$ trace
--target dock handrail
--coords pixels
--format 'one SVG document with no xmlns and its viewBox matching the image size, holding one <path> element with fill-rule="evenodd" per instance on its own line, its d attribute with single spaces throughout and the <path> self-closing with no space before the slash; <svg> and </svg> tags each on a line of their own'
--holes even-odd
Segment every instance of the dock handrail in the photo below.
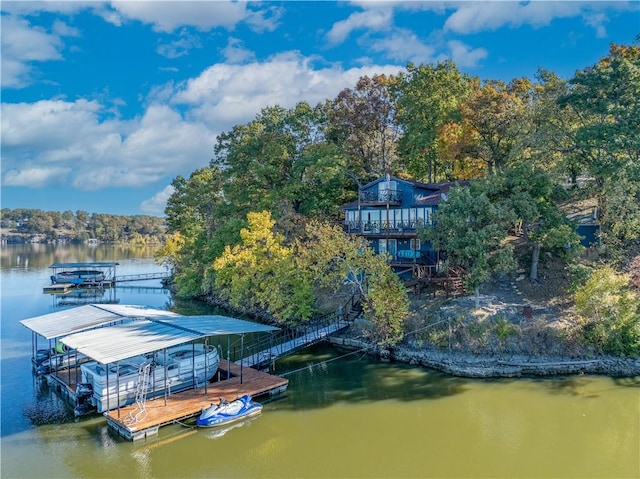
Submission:
<svg viewBox="0 0 640 479">
<path fill-rule="evenodd" d="M 303 325 L 295 327 L 287 327 L 268 337 L 262 336 L 250 343 L 244 343 L 244 351 L 239 353 L 245 356 L 239 359 L 235 363 L 260 369 L 270 365 L 276 359 L 288 353 L 311 345 L 324 339 L 328 336 L 350 325 L 362 312 L 359 299 L 356 295 L 352 295 L 345 303 L 336 310 L 325 315 L 314 318 Z M 234 357 L 238 357 L 238 350 L 234 347 Z"/>
<path fill-rule="evenodd" d="M 171 277 L 170 273 L 166 272 L 156 272 L 152 273 L 146 273 L 127 275 L 119 275 L 114 277 L 113 280 L 116 283 L 135 281 L 151 280 L 160 279 L 167 279 Z"/>
</svg>

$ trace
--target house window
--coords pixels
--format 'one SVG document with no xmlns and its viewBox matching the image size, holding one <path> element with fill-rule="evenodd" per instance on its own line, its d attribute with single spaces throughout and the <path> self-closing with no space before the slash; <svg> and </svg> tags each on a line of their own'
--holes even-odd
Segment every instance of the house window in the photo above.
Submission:
<svg viewBox="0 0 640 479">
<path fill-rule="evenodd" d="M 397 187 L 397 181 L 384 181 L 379 183 L 378 184 L 378 201 L 383 202 L 387 202 L 393 200 L 393 192 L 395 192 Z"/>
<path fill-rule="evenodd" d="M 390 254 L 392 258 L 395 258 L 397 250 L 397 239 L 380 239 L 378 244 L 379 250 L 379 254 L 386 253 Z"/>
<path fill-rule="evenodd" d="M 416 238 L 412 238 L 410 244 L 410 249 L 418 251 L 421 249 L 421 244 L 420 239 Z"/>
</svg>

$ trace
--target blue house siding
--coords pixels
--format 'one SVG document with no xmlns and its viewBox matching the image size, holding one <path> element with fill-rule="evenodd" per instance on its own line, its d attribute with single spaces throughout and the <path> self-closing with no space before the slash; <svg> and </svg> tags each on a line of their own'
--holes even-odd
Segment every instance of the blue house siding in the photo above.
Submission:
<svg viewBox="0 0 640 479">
<path fill-rule="evenodd" d="M 367 238 L 373 250 L 377 253 L 387 252 L 392 256 L 392 263 L 399 265 L 413 263 L 433 265 L 437 263 L 438 255 L 429 243 L 418 240 L 418 230 L 432 224 L 432 218 L 439 202 L 443 200 L 454 183 L 423 184 L 388 176 L 378 179 L 362 187 L 357 201 L 343 207 L 345 212 L 344 223 L 345 231 Z"/>
<path fill-rule="evenodd" d="M 583 247 L 588 247 L 600 244 L 598 236 L 600 228 L 599 224 L 580 224 L 577 228 L 577 233 L 582 237 L 580 243 Z"/>
</svg>

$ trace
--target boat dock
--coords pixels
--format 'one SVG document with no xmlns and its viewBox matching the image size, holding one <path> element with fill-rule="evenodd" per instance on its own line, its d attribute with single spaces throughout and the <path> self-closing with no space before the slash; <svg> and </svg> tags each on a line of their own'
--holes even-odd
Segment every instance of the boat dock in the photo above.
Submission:
<svg viewBox="0 0 640 479">
<path fill-rule="evenodd" d="M 52 371 L 45 377 L 59 393 L 78 406 L 84 404 L 86 384 L 78 363 L 81 359 L 101 365 L 119 368 L 119 363 L 133 357 L 157 352 L 166 356 L 168 347 L 193 343 L 192 371 L 183 371 L 176 382 L 168 383 L 166 372 L 163 387 L 147 398 L 147 379 L 140 379 L 132 385 L 118 382 L 119 374 L 106 375 L 106 392 L 115 385 L 118 396 L 109 406 L 108 394 L 94 392 L 90 397 L 99 401 L 92 404 L 98 412 L 103 411 L 109 425 L 126 439 L 135 440 L 157 434 L 159 427 L 195 416 L 212 403 L 217 403 L 222 398 L 231 401 L 245 394 L 253 396 L 278 394 L 286 389 L 289 380 L 219 358 L 217 371 L 202 377 L 210 380 L 196 380 L 195 343 L 204 342 L 205 351 L 210 339 L 217 336 L 238 337 L 242 340 L 246 334 L 273 333 L 278 328 L 219 315 L 197 316 L 184 316 L 164 310 L 128 305 L 91 304 L 20 321 L 26 327 L 32 331 L 32 348 L 34 364 L 39 349 L 38 337 L 47 341 L 49 354 L 58 343 L 66 348 L 65 366 Z M 120 403 L 121 383 L 126 388 L 136 388 L 136 403 Z M 79 383 L 84 386 L 79 390 Z"/>
<path fill-rule="evenodd" d="M 255 397 L 278 394 L 286 390 L 289 380 L 249 368 L 243 368 L 232 362 L 222 359 L 219 368 L 222 378 L 226 377 L 229 370 L 231 377 L 197 388 L 145 401 L 144 412 L 140 414 L 140 408 L 135 404 L 116 410 L 112 410 L 105 413 L 109 426 L 124 438 L 133 441 L 157 434 L 160 427 L 189 419 L 199 415 L 203 409 L 224 399 L 230 402 L 245 394 Z M 139 416 L 139 420 L 133 420 L 134 416 Z"/>
<path fill-rule="evenodd" d="M 124 275 L 116 275 L 116 268 L 119 263 L 111 262 L 92 262 L 90 263 L 56 263 L 49 266 L 53 271 L 51 278 L 51 284 L 43 287 L 43 293 L 52 294 L 66 294 L 73 290 L 89 288 L 110 288 L 114 287 L 119 283 L 154 280 L 159 280 L 170 279 L 170 272 L 159 272 Z M 91 276 L 85 277 L 81 280 L 71 282 L 59 280 L 60 275 L 69 274 L 73 274 L 74 272 L 95 273 Z"/>
</svg>

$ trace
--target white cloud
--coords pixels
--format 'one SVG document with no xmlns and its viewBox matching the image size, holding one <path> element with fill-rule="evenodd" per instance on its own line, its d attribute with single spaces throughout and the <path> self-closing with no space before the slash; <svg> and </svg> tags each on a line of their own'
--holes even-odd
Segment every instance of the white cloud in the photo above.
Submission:
<svg viewBox="0 0 640 479">
<path fill-rule="evenodd" d="M 63 184 L 70 171 L 70 168 L 56 167 L 39 167 L 36 166 L 19 169 L 21 170 L 9 170 L 4 173 L 2 179 L 2 184 L 8 186 L 24 186 L 34 188 L 40 187 L 49 184 Z"/>
<path fill-rule="evenodd" d="M 25 15 L 38 14 L 42 12 L 47 12 L 65 14 L 73 14 L 89 8 L 93 8 L 100 7 L 101 3 L 94 1 L 86 1 L 86 2 L 74 0 L 74 1 L 63 0 L 61 1 L 3 1 L 1 5 L 2 12 L 9 13 L 16 15 Z"/>
<path fill-rule="evenodd" d="M 413 32 L 403 29 L 398 29 L 385 38 L 376 40 L 371 40 L 371 49 L 375 51 L 384 53 L 390 59 L 401 62 L 425 63 L 429 63 L 434 60 L 435 48 L 422 42 Z"/>
<path fill-rule="evenodd" d="M 52 29 L 57 35 L 62 36 L 79 37 L 80 33 L 78 29 L 68 25 L 64 22 L 60 20 L 55 20 L 52 26 Z"/>
<path fill-rule="evenodd" d="M 505 26 L 515 28 L 526 25 L 538 28 L 550 25 L 553 20 L 563 18 L 582 17 L 585 24 L 594 28 L 598 37 L 607 36 L 604 24 L 609 20 L 603 11 L 622 11 L 629 10 L 637 13 L 638 7 L 636 2 L 603 2 L 581 1 L 539 1 L 535 0 L 527 2 L 495 1 L 491 2 L 468 2 L 457 4 L 448 4 L 449 8 L 455 7 L 456 11 L 446 20 L 444 27 L 445 31 L 451 31 L 456 33 L 465 34 L 494 30 Z"/>
<path fill-rule="evenodd" d="M 94 101 L 80 100 L 73 102 L 67 102 L 59 100 L 45 100 L 32 103 L 22 103 L 16 104 L 2 103 L 1 132 L 1 142 L 3 146 L 3 153 L 24 148 L 41 148 L 45 146 L 48 150 L 62 148 L 69 144 L 69 139 L 77 135 L 89 137 L 93 140 L 96 136 L 109 130 L 109 124 L 99 125 L 96 114 L 102 109 L 101 105 Z"/>
<path fill-rule="evenodd" d="M 188 54 L 193 48 L 201 48 L 201 43 L 198 37 L 192 35 L 185 29 L 183 29 L 178 38 L 167 43 L 159 43 L 157 49 L 158 54 L 171 59 L 180 57 Z"/>
<path fill-rule="evenodd" d="M 157 2 L 135 1 L 111 2 L 111 7 L 118 15 L 117 20 L 104 17 L 106 21 L 121 22 L 132 20 L 136 20 L 153 25 L 153 29 L 156 31 L 169 33 L 182 26 L 192 26 L 201 30 L 206 31 L 216 27 L 224 27 L 230 29 L 250 15 L 255 18 L 247 8 L 247 2 L 190 1 L 181 1 L 177 7 L 177 2 L 161 1 Z"/>
<path fill-rule="evenodd" d="M 155 87 L 142 116 L 125 121 L 111 114 L 113 104 L 81 99 L 75 101 L 46 100 L 29 103 L 2 103 L 1 128 L 3 184 L 22 185 L 64 184 L 77 189 L 93 191 L 108 187 L 141 187 L 178 174 L 188 174 L 211 160 L 216 134 L 252 120 L 263 107 L 279 105 L 289 109 L 302 100 L 314 105 L 336 96 L 342 89 L 354 86 L 360 77 L 383 73 L 396 74 L 402 67 L 395 65 L 373 65 L 345 70 L 336 65 L 315 68 L 312 59 L 301 56 L 298 52 L 286 52 L 261 63 L 255 62 L 243 65 L 217 64 L 206 69 L 199 76 L 179 85 L 169 83 Z"/>
<path fill-rule="evenodd" d="M 217 133 L 229 129 L 234 125 L 251 121 L 263 107 L 278 105 L 287 108 L 293 107 L 298 102 L 305 101 L 312 105 L 334 97 L 344 88 L 353 87 L 359 78 L 365 75 L 385 74 L 395 74 L 403 68 L 396 65 L 371 65 L 344 70 L 337 65 L 314 69 L 313 59 L 301 56 L 298 52 L 288 52 L 274 56 L 263 63 L 255 62 L 243 65 L 217 64 L 208 68 L 198 76 L 179 86 L 171 103 L 191 106 L 188 118 L 203 122 L 213 131 Z"/>
<path fill-rule="evenodd" d="M 604 25 L 608 20 L 607 16 L 601 12 L 599 13 L 588 13 L 584 15 L 584 20 L 586 24 L 594 28 L 596 32 L 596 36 L 599 38 L 605 38 L 607 35 L 606 29 Z"/>
<path fill-rule="evenodd" d="M 453 61 L 458 67 L 467 68 L 472 68 L 476 67 L 479 61 L 487 57 L 488 53 L 486 49 L 482 48 L 471 49 L 469 46 L 462 42 L 457 40 L 452 40 L 447 43 Z"/>
<path fill-rule="evenodd" d="M 172 185 L 167 185 L 164 189 L 157 193 L 151 198 L 142 202 L 140 206 L 140 210 L 145 214 L 155 216 L 164 216 L 164 212 L 168 200 L 175 190 Z"/>
<path fill-rule="evenodd" d="M 31 76 L 33 69 L 27 62 L 40 62 L 62 59 L 60 52 L 63 45 L 60 36 L 56 34 L 51 34 L 39 27 L 32 27 L 27 20 L 18 18 L 11 15 L 1 15 L 0 20 L 0 26 L 2 30 L 0 51 L 2 64 L 1 83 L 3 88 L 21 88 L 28 85 L 32 81 Z"/>
<path fill-rule="evenodd" d="M 95 190 L 106 187 L 144 186 L 164 178 L 176 175 L 176 171 L 190 170 L 207 163 L 210 158 L 213 138 L 208 129 L 201 124 L 184 121 L 181 115 L 167 106 L 151 105 L 141 118 L 128 121 L 102 119 L 108 108 L 97 103 L 84 100 L 70 102 L 49 100 L 26 104 L 2 104 L 2 126 L 1 137 L 3 148 L 3 184 L 24 184 L 65 183 L 82 190 Z"/>
<path fill-rule="evenodd" d="M 538 27 L 547 25 L 555 18 L 571 17 L 579 14 L 581 10 L 580 2 L 531 2 L 524 4 L 517 2 L 468 2 L 461 5 L 445 22 L 444 29 L 463 34 L 474 33 L 487 30 L 495 30 L 503 26 L 516 27 L 526 24 Z"/>
<path fill-rule="evenodd" d="M 242 41 L 236 38 L 230 37 L 226 46 L 222 49 L 222 53 L 227 61 L 227 62 L 232 63 L 244 63 L 248 61 L 255 60 L 255 54 L 251 51 L 247 49 L 242 46 Z"/>
<path fill-rule="evenodd" d="M 392 23 L 392 8 L 387 8 L 383 9 L 375 8 L 361 12 L 352 13 L 346 20 L 336 22 L 326 36 L 330 44 L 335 45 L 339 44 L 345 41 L 352 31 L 363 29 L 370 31 L 382 31 L 390 28 Z"/>
<path fill-rule="evenodd" d="M 260 5 L 261 9 L 259 10 L 247 11 L 247 17 L 243 20 L 256 32 L 261 33 L 266 31 L 270 32 L 275 30 L 279 25 L 279 22 L 285 11 L 283 7 L 274 6 L 263 3 L 261 4 L 254 4 L 254 6 Z"/>
</svg>

